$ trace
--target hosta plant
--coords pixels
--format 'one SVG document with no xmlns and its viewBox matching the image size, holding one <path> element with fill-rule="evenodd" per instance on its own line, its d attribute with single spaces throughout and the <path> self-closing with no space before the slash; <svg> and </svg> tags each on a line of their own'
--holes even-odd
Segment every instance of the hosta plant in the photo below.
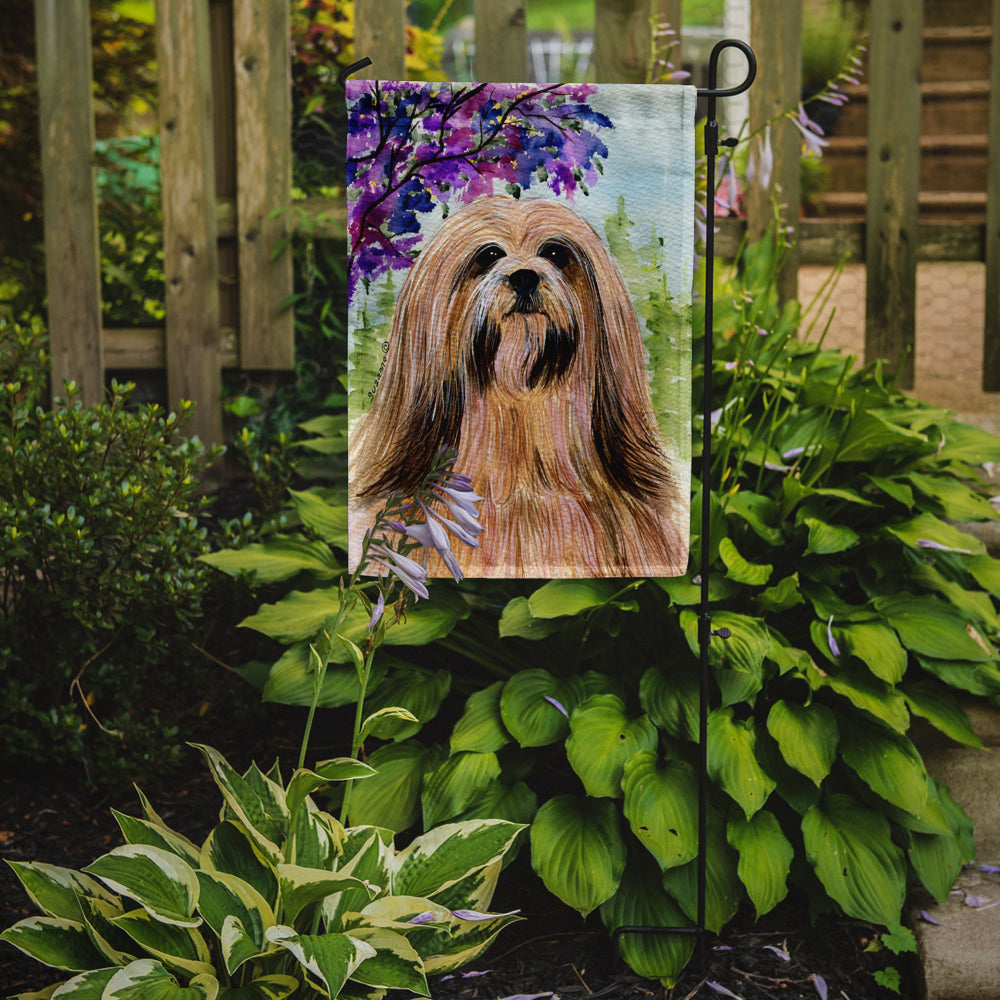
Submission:
<svg viewBox="0 0 1000 1000">
<path fill-rule="evenodd" d="M 900 393 L 876 363 L 857 370 L 852 359 L 795 336 L 803 324 L 797 303 L 780 310 L 773 294 L 774 247 L 767 242 L 745 251 L 741 268 L 716 293 L 712 474 L 694 498 L 692 570 L 683 578 L 639 581 L 561 580 L 526 587 L 502 607 L 495 661 L 507 676 L 480 682 L 451 732 L 447 756 L 411 737 L 374 749 L 369 758 L 380 774 L 359 787 L 351 805 L 366 822 L 396 825 L 422 813 L 425 826 L 480 815 L 531 821 L 531 862 L 550 891 L 584 915 L 597 910 L 609 929 L 630 925 L 686 926 L 697 917 L 700 548 L 709 544 L 711 627 L 732 633 L 711 639 L 707 747 L 709 787 L 706 926 L 717 933 L 744 903 L 765 914 L 796 887 L 808 895 L 814 912 L 833 909 L 908 936 L 899 921 L 908 884 L 921 884 L 941 900 L 974 850 L 970 823 L 945 786 L 928 776 L 909 729 L 917 716 L 963 745 L 979 745 L 958 696 L 1000 696 L 1000 562 L 954 523 L 995 517 L 975 466 L 1000 459 L 1000 440 Z M 624 935 L 622 951 L 637 972 L 671 982 L 692 953 L 690 936 Z M 479 610 L 448 639 L 495 626 Z M 699 538 L 704 503 L 710 504 L 711 536 Z M 401 816 L 399 803 L 416 802 L 414 813 Z M 696 357 L 695 381 L 705 377 Z"/>
<path fill-rule="evenodd" d="M 42 863 L 12 862 L 11 866 L 42 915 L 27 918 L 4 931 L 0 938 L 69 977 L 43 993 L 21 995 L 81 1000 L 275 1000 L 287 997 L 380 998 L 393 988 L 429 997 L 427 975 L 453 969 L 476 957 L 517 914 L 487 912 L 503 860 L 522 827 L 500 820 L 446 824 L 397 850 L 391 831 L 373 826 L 346 827 L 317 807 L 311 795 L 329 782 L 369 779 L 374 769 L 352 758 L 339 758 L 297 770 L 285 784 L 276 767 L 265 773 L 255 765 L 241 775 L 216 750 L 201 746 L 224 802 L 220 820 L 200 846 L 167 826 L 141 794 L 142 819 L 115 813 L 126 841 L 79 872 Z"/>
</svg>

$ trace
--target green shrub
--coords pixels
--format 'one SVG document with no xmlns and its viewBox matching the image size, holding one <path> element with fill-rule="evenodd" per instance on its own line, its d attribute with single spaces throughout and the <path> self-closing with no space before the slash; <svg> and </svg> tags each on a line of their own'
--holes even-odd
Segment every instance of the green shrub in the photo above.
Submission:
<svg viewBox="0 0 1000 1000">
<path fill-rule="evenodd" d="M 45 358 L 40 352 L 40 326 L 0 323 L 0 568 L 0 669 L 3 675 L 0 738 L 6 758 L 63 763 L 82 758 L 89 768 L 114 770 L 151 755 L 176 752 L 176 735 L 166 715 L 158 715 L 156 680 L 165 685 L 191 661 L 185 640 L 197 623 L 207 573 L 196 558 L 207 549 L 206 533 L 197 520 L 204 503 L 193 499 L 208 454 L 202 444 L 184 433 L 186 404 L 178 417 L 153 406 L 129 409 L 130 386 L 113 384 L 106 400 L 97 406 L 82 406 L 76 388 L 68 384 L 66 398 L 47 410 L 38 405 L 44 394 Z"/>
<path fill-rule="evenodd" d="M 427 974 L 451 971 L 477 957 L 517 913 L 487 913 L 503 860 L 522 828 L 502 821 L 452 824 L 397 850 L 390 831 L 361 825 L 347 829 L 313 802 L 311 794 L 329 783 L 370 778 L 373 769 L 352 758 L 339 758 L 296 770 L 285 786 L 276 766 L 265 774 L 255 765 L 241 775 L 215 750 L 201 746 L 225 803 L 221 819 L 200 847 L 166 825 L 141 794 L 144 819 L 114 813 L 127 842 L 79 872 L 47 864 L 15 862 L 10 865 L 42 915 L 24 919 L 3 932 L 0 938 L 49 966 L 73 974 L 57 992 L 68 997 L 174 997 L 231 1000 L 331 997 L 378 1000 L 391 988 L 428 997 Z"/>
</svg>

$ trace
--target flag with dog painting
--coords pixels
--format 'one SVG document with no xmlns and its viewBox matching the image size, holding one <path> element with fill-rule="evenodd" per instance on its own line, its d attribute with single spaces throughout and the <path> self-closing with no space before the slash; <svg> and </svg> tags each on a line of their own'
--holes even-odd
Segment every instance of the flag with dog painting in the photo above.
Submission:
<svg viewBox="0 0 1000 1000">
<path fill-rule="evenodd" d="M 682 575 L 687 569 L 690 484 L 691 288 L 694 253 L 694 88 L 673 85 L 505 84 L 349 80 L 347 86 L 348 127 L 349 379 L 349 529 L 352 567 L 381 511 L 415 493 L 443 448 L 453 449 L 454 471 L 478 506 L 477 532 L 447 558 L 469 577 L 582 578 Z M 430 560 L 429 576 L 448 572 L 439 558 Z"/>
</svg>

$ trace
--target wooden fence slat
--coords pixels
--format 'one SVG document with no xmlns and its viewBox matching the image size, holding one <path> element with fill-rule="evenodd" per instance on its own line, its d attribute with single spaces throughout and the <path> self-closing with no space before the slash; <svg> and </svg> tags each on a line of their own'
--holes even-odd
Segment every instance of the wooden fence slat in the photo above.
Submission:
<svg viewBox="0 0 1000 1000">
<path fill-rule="evenodd" d="M 166 280 L 166 354 L 169 403 L 187 399 L 198 402 L 191 429 L 204 441 L 218 444 L 223 438 L 220 383 L 218 261 L 216 218 L 209 14 L 207 0 L 159 0 L 156 25 L 159 84 L 162 191 L 164 226 L 164 265 Z"/>
<path fill-rule="evenodd" d="M 595 0 L 594 59 L 596 80 L 601 83 L 642 83 L 646 81 L 649 67 L 650 47 L 650 22 L 657 0 Z"/>
<path fill-rule="evenodd" d="M 474 0 L 474 35 L 475 47 L 474 78 L 481 81 L 502 82 L 523 82 L 527 77 L 527 39 L 525 15 L 525 0 Z"/>
<path fill-rule="evenodd" d="M 405 0 L 355 0 L 355 58 L 360 59 L 366 56 L 372 60 L 372 65 L 352 75 L 359 79 L 406 80 L 405 57 Z"/>
<path fill-rule="evenodd" d="M 237 196 L 240 300 L 239 323 L 240 364 L 243 369 L 294 369 L 294 313 L 282 305 L 294 291 L 288 208 L 291 202 L 292 153 L 289 123 L 291 114 L 290 7 L 287 0 L 247 0 L 234 4 L 233 25 L 236 102 Z M 275 250 L 284 242 L 284 248 L 275 256 Z"/>
<path fill-rule="evenodd" d="M 987 195 L 986 236 L 985 256 L 986 264 L 985 319 L 983 365 L 983 390 L 990 392 L 1000 391 L 1000 0 L 993 0 L 992 18 L 991 67 Z"/>
<path fill-rule="evenodd" d="M 885 359 L 893 370 L 900 369 L 900 388 L 913 388 L 916 315 L 916 268 L 918 247 L 921 78 L 923 4 L 907 0 L 872 0 L 870 14 L 869 86 L 867 176 L 866 298 L 865 360 Z"/>
<path fill-rule="evenodd" d="M 802 5 L 800 0 L 759 0 L 751 5 L 751 40 L 761 72 L 749 92 L 750 130 L 754 132 L 770 120 L 797 106 L 801 97 L 801 61 Z M 760 239 L 774 220 L 774 201 L 780 205 L 780 225 L 794 229 L 793 244 L 777 277 L 778 295 L 783 302 L 796 298 L 800 257 L 798 238 L 800 191 L 800 161 L 802 137 L 795 125 L 785 118 L 774 123 L 770 132 L 775 164 L 766 190 L 757 179 L 748 192 L 746 201 L 749 233 L 752 240 Z M 739 125 L 731 122 L 729 132 L 734 133 Z"/>
<path fill-rule="evenodd" d="M 51 382 L 53 395 L 63 395 L 63 382 L 73 380 L 81 388 L 80 400 L 87 405 L 98 403 L 104 395 L 101 319 L 100 280 L 93 122 L 91 37 L 88 0 L 35 0 L 38 81 L 40 108 L 41 156 L 44 184 L 44 221 L 48 308 L 49 346 L 52 357 Z"/>
</svg>

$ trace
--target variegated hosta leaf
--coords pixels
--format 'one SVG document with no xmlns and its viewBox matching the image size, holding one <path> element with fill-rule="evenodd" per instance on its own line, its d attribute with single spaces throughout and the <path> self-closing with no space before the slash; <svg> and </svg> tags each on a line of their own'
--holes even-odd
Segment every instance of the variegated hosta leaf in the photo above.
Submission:
<svg viewBox="0 0 1000 1000">
<path fill-rule="evenodd" d="M 20 921 L 0 933 L 0 941 L 5 941 L 42 963 L 54 968 L 75 972 L 101 967 L 107 963 L 95 949 L 83 924 L 79 922 L 57 917 L 34 916 Z"/>
<path fill-rule="evenodd" d="M 275 916 L 270 905 L 250 884 L 226 873 L 198 871 L 200 894 L 198 908 L 207 923 L 222 941 L 226 921 L 236 920 L 240 927 L 229 929 L 230 942 L 239 941 L 239 959 L 230 965 L 230 959 L 236 957 L 232 947 L 225 948 L 228 973 L 233 974 L 238 966 L 248 958 L 242 939 L 248 937 L 256 955 L 267 949 L 264 934 L 267 927 L 274 925 Z"/>
<path fill-rule="evenodd" d="M 342 919 L 344 913 L 361 911 L 371 901 L 371 892 L 386 892 L 389 884 L 391 860 L 393 850 L 391 832 L 373 827 L 353 827 L 348 830 L 337 868 L 341 874 L 354 876 L 368 887 L 347 889 L 324 899 L 322 905 L 324 923 L 326 930 L 343 930 Z"/>
<path fill-rule="evenodd" d="M 298 809 L 293 818 L 289 839 L 284 852 L 288 862 L 310 868 L 327 869 L 334 868 L 345 836 L 344 829 L 334 817 L 317 809 L 311 799 L 307 799 L 303 807 Z"/>
<path fill-rule="evenodd" d="M 51 987 L 43 993 L 21 994 L 10 1000 L 25 1000 L 29 997 L 37 998 L 50 997 L 56 1000 L 99 1000 L 103 997 L 105 988 L 121 967 L 116 966 L 88 971 L 73 977 L 60 985 L 53 991 Z"/>
<path fill-rule="evenodd" d="M 8 861 L 9 865 L 32 901 L 45 915 L 79 921 L 83 916 L 79 900 L 80 896 L 89 896 L 113 903 L 117 900 L 97 880 L 75 870 L 38 862 Z"/>
<path fill-rule="evenodd" d="M 434 895 L 435 901 L 452 910 L 466 908 L 485 911 L 490 907 L 506 857 L 501 857 L 491 864 L 478 869 Z"/>
<path fill-rule="evenodd" d="M 430 996 L 421 957 L 403 935 L 389 929 L 369 926 L 359 926 L 350 932 L 352 938 L 366 942 L 375 949 L 376 955 L 363 961 L 351 975 L 351 979 L 368 986 L 390 989 L 403 989 L 425 997 Z"/>
<path fill-rule="evenodd" d="M 173 853 L 193 867 L 197 866 L 200 852 L 198 847 L 187 838 L 164 826 L 150 821 L 129 816 L 113 809 L 111 810 L 127 842 L 131 844 L 142 844 L 159 848 Z"/>
<path fill-rule="evenodd" d="M 646 750 L 635 754 L 626 761 L 623 774 L 624 812 L 636 837 L 657 861 L 662 870 L 686 863 L 696 856 L 698 851 L 697 782 L 691 767 L 686 763 L 674 760 L 662 761 L 654 751 Z"/>
<path fill-rule="evenodd" d="M 510 848 L 522 826 L 501 820 L 483 820 L 446 824 L 418 837 L 394 858 L 391 879 L 391 891 L 395 894 L 422 896 L 432 898 L 465 877 L 500 860 Z"/>
<path fill-rule="evenodd" d="M 461 751 L 495 752 L 510 742 L 511 738 L 503 724 L 500 708 L 500 696 L 504 685 L 502 681 L 498 681 L 468 697 L 463 715 L 454 726 L 450 743 L 451 754 Z"/>
<path fill-rule="evenodd" d="M 232 875 L 251 885 L 273 907 L 277 906 L 278 890 L 277 875 L 273 866 L 250 836 L 243 825 L 232 821 L 224 821 L 216 826 L 202 846 L 200 861 L 200 868 L 205 871 L 217 871 Z"/>
<path fill-rule="evenodd" d="M 247 984 L 237 987 L 223 987 L 218 996 L 217 1000 L 284 1000 L 292 995 L 300 986 L 300 981 L 292 976 L 277 974 L 260 977 Z"/>
<path fill-rule="evenodd" d="M 689 927 L 692 923 L 663 888 L 654 862 L 638 857 L 630 858 L 617 892 L 600 907 L 600 914 L 607 931 L 613 932 L 620 927 Z M 618 945 L 621 956 L 635 972 L 642 976 L 657 980 L 671 987 L 692 956 L 695 936 L 689 934 L 625 934 L 620 936 Z"/>
<path fill-rule="evenodd" d="M 550 799 L 541 806 L 532 825 L 530 836 L 533 867 L 553 894 L 585 916 L 614 894 L 619 885 L 626 861 L 626 847 L 621 835 L 616 805 L 609 800 L 562 795 Z"/>
<path fill-rule="evenodd" d="M 277 868 L 279 879 L 282 909 L 285 918 L 293 922 L 305 907 L 346 889 L 360 889 L 369 893 L 369 899 L 374 895 L 374 891 L 370 889 L 358 878 L 335 871 L 326 871 L 293 865 L 279 864 Z"/>
<path fill-rule="evenodd" d="M 93 944 L 105 957 L 105 964 L 123 966 L 140 957 L 140 951 L 133 940 L 112 923 L 115 918 L 122 915 L 124 911 L 120 902 L 110 903 L 103 899 L 88 896 L 80 898 L 84 921 Z"/>
<path fill-rule="evenodd" d="M 572 712 L 570 723 L 571 734 L 566 742 L 566 754 L 571 767 L 581 780 L 588 796 L 618 798 L 622 793 L 621 788 L 623 767 L 627 759 L 639 750 L 654 750 L 658 741 L 658 730 L 646 714 L 635 719 L 628 718 L 623 700 L 614 695 L 592 695 Z"/>
<path fill-rule="evenodd" d="M 707 762 L 709 777 L 739 804 L 748 818 L 761 808 L 777 784 L 760 766 L 756 754 L 756 735 L 753 718 L 742 721 L 734 720 L 732 707 L 713 709 L 708 720 L 708 733 Z"/>
<path fill-rule="evenodd" d="M 318 789 L 331 782 L 372 777 L 377 773 L 373 767 L 353 758 L 336 758 L 319 763 L 313 770 L 303 768 L 296 770 L 289 783 L 285 795 L 286 806 L 289 814 L 294 815 L 307 797 Z"/>
<path fill-rule="evenodd" d="M 768 912 L 788 894 L 787 879 L 795 850 L 783 833 L 777 820 L 771 812 L 762 809 L 749 820 L 738 816 L 729 822 L 727 830 L 728 843 L 740 853 L 737 872 L 759 917 Z"/>
<path fill-rule="evenodd" d="M 179 969 L 190 975 L 209 974 L 213 972 L 210 952 L 202 935 L 194 929 L 160 922 L 149 915 L 145 910 L 138 909 L 114 918 L 111 922 L 123 931 L 148 953 L 159 959 L 168 967 Z"/>
<path fill-rule="evenodd" d="M 802 827 L 806 856 L 826 890 L 848 916 L 883 925 L 892 925 L 899 922 L 905 891 L 905 866 L 901 849 L 893 843 L 888 820 L 879 812 L 867 807 L 846 794 L 833 794 L 820 804 L 810 808 L 803 819 Z"/>
<path fill-rule="evenodd" d="M 298 935 L 290 926 L 276 925 L 266 932 L 269 941 L 289 951 L 312 980 L 319 983 L 332 997 L 337 996 L 347 980 L 364 961 L 375 956 L 375 949 L 365 942 L 342 933 L 331 933 L 319 935 Z"/>
<path fill-rule="evenodd" d="M 143 844 L 127 844 L 114 849 L 83 870 L 97 876 L 112 890 L 138 902 L 151 916 L 164 923 L 185 927 L 196 927 L 201 921 L 195 913 L 199 891 L 198 880 L 192 867 L 172 852 Z"/>
<path fill-rule="evenodd" d="M 244 825 L 267 858 L 274 864 L 280 859 L 279 845 L 286 835 L 289 817 L 283 788 L 253 769 L 245 777 L 238 774 L 218 751 L 205 745 L 193 744 L 206 757 L 216 783 L 228 807 L 239 821 Z"/>
<path fill-rule="evenodd" d="M 766 722 L 768 731 L 778 744 L 783 758 L 793 768 L 808 777 L 818 786 L 830 772 L 835 759 L 839 736 L 839 731 L 833 712 L 826 706 L 815 701 L 806 706 L 778 699 L 772 706 Z"/>
<path fill-rule="evenodd" d="M 118 971 L 109 981 L 102 996 L 102 1000 L 216 1000 L 219 993 L 219 984 L 213 975 L 200 975 L 191 980 L 187 987 L 180 986 L 174 976 L 158 962 L 150 959 L 141 959 Z"/>
</svg>

